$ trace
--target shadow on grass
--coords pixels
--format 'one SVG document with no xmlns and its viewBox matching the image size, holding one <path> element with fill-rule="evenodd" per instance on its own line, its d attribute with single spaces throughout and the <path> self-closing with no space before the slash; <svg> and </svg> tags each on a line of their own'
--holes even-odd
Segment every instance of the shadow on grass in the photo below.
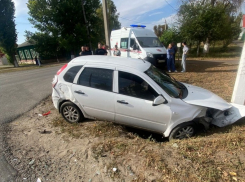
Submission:
<svg viewBox="0 0 245 182">
<path fill-rule="evenodd" d="M 229 64 L 224 61 L 225 62 L 220 62 L 204 61 L 189 61 L 189 64 L 187 60 L 187 71 L 190 72 L 235 72 L 238 70 L 236 69 L 232 69 L 226 70 L 228 69 L 220 70 L 207 70 L 209 69 L 216 68 L 220 68 L 231 67 L 235 65 L 237 65 L 237 63 L 229 63 Z"/>
<path fill-rule="evenodd" d="M 214 125 L 212 125 L 211 124 L 210 129 L 209 129 L 205 132 L 200 133 L 197 135 L 202 136 L 210 136 L 216 134 L 222 134 L 234 132 L 236 132 L 232 130 L 238 129 L 236 128 L 240 126 L 243 127 L 245 126 L 245 117 L 244 117 L 242 118 L 231 125 L 230 125 L 223 127 L 218 127 Z"/>
</svg>

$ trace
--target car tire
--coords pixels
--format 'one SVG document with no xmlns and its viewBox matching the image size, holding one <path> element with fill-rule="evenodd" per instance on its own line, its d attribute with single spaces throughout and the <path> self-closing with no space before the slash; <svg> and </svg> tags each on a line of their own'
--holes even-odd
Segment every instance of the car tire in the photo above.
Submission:
<svg viewBox="0 0 245 182">
<path fill-rule="evenodd" d="M 67 122 L 72 123 L 77 123 L 82 120 L 84 119 L 84 117 L 80 109 L 74 104 L 70 102 L 66 102 L 61 105 L 60 111 L 63 117 Z"/>
<path fill-rule="evenodd" d="M 177 139 L 181 140 L 182 139 L 190 138 L 191 137 L 195 134 L 195 129 L 196 131 L 194 124 L 195 123 L 184 123 L 182 124 L 181 124 L 174 128 L 171 132 L 170 137 L 169 135 L 169 140 Z"/>
</svg>

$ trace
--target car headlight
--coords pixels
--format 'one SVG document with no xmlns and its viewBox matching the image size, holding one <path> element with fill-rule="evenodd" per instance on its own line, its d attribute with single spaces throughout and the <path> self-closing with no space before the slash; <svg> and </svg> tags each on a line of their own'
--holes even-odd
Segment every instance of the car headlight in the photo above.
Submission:
<svg viewBox="0 0 245 182">
<path fill-rule="evenodd" d="M 153 57 L 152 53 L 146 52 L 147 56 L 148 57 L 153 58 Z"/>
</svg>

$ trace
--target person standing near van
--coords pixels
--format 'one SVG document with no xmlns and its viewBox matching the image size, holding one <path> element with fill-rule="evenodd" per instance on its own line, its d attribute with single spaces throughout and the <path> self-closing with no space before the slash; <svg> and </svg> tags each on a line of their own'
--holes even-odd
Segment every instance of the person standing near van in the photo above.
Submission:
<svg viewBox="0 0 245 182">
<path fill-rule="evenodd" d="M 86 46 L 85 49 L 85 54 L 88 55 L 92 55 L 92 51 L 90 50 L 89 46 Z"/>
<path fill-rule="evenodd" d="M 81 48 L 81 52 L 78 54 L 81 56 L 85 55 L 85 46 L 82 46 Z"/>
<path fill-rule="evenodd" d="M 175 65 L 175 60 L 177 51 L 177 47 L 175 43 L 176 42 L 172 42 L 172 47 L 174 51 L 173 57 L 174 63 Z"/>
<path fill-rule="evenodd" d="M 181 66 L 182 64 L 182 71 L 180 72 L 186 72 L 186 59 L 188 50 L 189 50 L 187 46 L 186 47 L 186 42 L 184 42 L 182 43 L 183 47 L 183 52 Z"/>
<path fill-rule="evenodd" d="M 117 45 L 115 45 L 115 49 L 113 53 L 114 56 L 121 56 L 121 54 L 120 50 L 119 50 Z"/>
<path fill-rule="evenodd" d="M 101 43 L 98 43 L 98 48 L 95 52 L 95 55 L 107 55 L 107 51 L 104 49 L 102 47 Z"/>
<path fill-rule="evenodd" d="M 168 72 L 174 71 L 172 72 L 177 72 L 175 68 L 174 59 L 173 60 L 174 51 L 172 47 L 172 44 L 169 44 L 167 51 L 167 64 Z"/>
</svg>

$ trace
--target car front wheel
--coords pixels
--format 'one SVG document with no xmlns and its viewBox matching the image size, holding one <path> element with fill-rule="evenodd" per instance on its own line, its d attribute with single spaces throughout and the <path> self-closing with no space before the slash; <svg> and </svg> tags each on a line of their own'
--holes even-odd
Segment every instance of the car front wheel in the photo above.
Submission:
<svg viewBox="0 0 245 182">
<path fill-rule="evenodd" d="M 188 125 L 187 123 L 185 124 L 186 123 L 179 125 L 175 128 L 172 131 L 169 137 L 169 140 L 176 139 L 183 139 L 192 137 L 195 133 L 195 129 L 194 125 L 190 123 Z"/>
<path fill-rule="evenodd" d="M 70 102 L 66 102 L 62 104 L 61 107 L 60 111 L 64 119 L 70 123 L 76 123 L 80 121 L 84 118 L 83 115 L 78 107 L 74 104 Z"/>
</svg>

